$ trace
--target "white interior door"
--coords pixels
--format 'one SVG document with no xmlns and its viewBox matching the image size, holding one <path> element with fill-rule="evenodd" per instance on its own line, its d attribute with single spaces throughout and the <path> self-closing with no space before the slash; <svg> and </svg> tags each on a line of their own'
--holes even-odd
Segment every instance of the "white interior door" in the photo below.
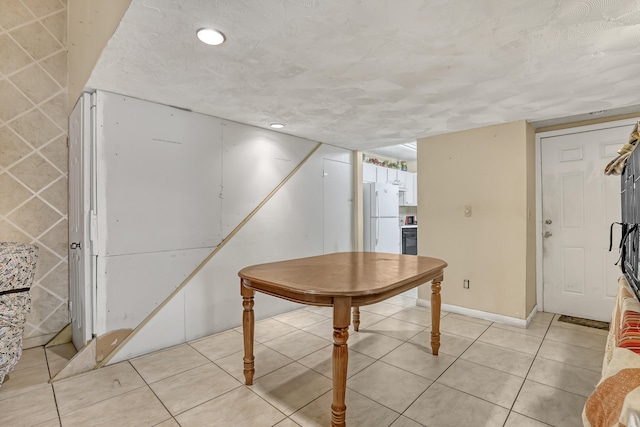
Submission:
<svg viewBox="0 0 640 427">
<path fill-rule="evenodd" d="M 73 336 L 73 343 L 77 350 L 81 349 L 92 336 L 92 288 L 89 240 L 90 184 L 90 98 L 89 94 L 83 94 L 72 111 L 69 121 L 69 252 L 70 306 Z"/>
<path fill-rule="evenodd" d="M 610 223 L 620 220 L 620 177 L 603 175 L 604 166 L 616 155 L 616 151 L 627 141 L 633 125 L 612 125 L 589 131 L 570 130 L 574 133 L 540 138 L 542 181 L 542 235 L 543 307 L 545 311 L 604 321 L 610 320 L 620 270 L 615 264 L 618 257 L 617 251 L 608 252 Z M 618 242 L 620 237 L 618 228 L 613 240 Z"/>
<path fill-rule="evenodd" d="M 323 201 L 324 211 L 324 253 L 344 252 L 353 250 L 353 170 L 351 164 L 341 162 L 328 159 L 324 159 Z"/>
</svg>

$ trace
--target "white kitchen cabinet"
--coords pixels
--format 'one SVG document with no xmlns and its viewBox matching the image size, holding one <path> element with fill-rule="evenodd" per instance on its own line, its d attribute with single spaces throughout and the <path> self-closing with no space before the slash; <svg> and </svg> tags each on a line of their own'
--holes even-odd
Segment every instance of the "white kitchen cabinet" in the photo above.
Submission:
<svg viewBox="0 0 640 427">
<path fill-rule="evenodd" d="M 377 182 L 376 174 L 377 172 L 377 166 L 371 163 L 363 163 L 363 182 L 367 183 L 370 182 Z"/>
<path fill-rule="evenodd" d="M 374 182 L 381 183 L 391 183 L 398 184 L 402 187 L 406 187 L 408 181 L 415 182 L 415 173 L 380 166 L 370 163 L 363 162 L 363 182 L 366 183 Z M 412 197 L 411 200 L 415 200 Z"/>
<path fill-rule="evenodd" d="M 417 206 L 417 174 L 410 172 L 405 172 L 405 180 L 404 187 L 407 191 L 401 192 L 401 197 L 400 204 L 404 206 Z"/>
<path fill-rule="evenodd" d="M 395 169 L 393 169 L 385 168 L 387 173 L 387 182 L 393 183 L 397 181 L 397 175 L 398 171 Z"/>
<path fill-rule="evenodd" d="M 410 173 L 406 171 L 398 170 L 396 171 L 397 175 L 397 180 L 399 183 L 400 187 L 405 187 L 406 181 L 409 176 L 410 179 Z"/>
</svg>

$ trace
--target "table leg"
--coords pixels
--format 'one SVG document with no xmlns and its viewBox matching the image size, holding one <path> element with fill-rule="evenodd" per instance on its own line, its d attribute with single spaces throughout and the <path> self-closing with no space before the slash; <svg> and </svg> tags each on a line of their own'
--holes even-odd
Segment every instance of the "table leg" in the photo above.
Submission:
<svg viewBox="0 0 640 427">
<path fill-rule="evenodd" d="M 359 307 L 354 307 L 352 308 L 354 331 L 359 331 L 360 319 L 360 314 Z"/>
<path fill-rule="evenodd" d="M 347 345 L 349 324 L 350 324 L 351 298 L 347 297 L 337 298 L 334 298 L 334 312 L 333 317 L 334 329 L 333 336 L 334 340 L 333 357 L 333 402 L 331 406 L 331 427 L 345 427 L 346 408 L 345 401 L 347 373 L 348 359 L 348 349 Z"/>
<path fill-rule="evenodd" d="M 243 281 L 241 278 L 241 293 L 243 300 L 243 328 L 244 350 L 244 367 L 245 385 L 253 385 L 253 377 L 255 372 L 254 363 L 255 358 L 253 353 L 254 337 L 254 313 L 253 309 L 254 303 L 254 297 L 255 291 L 244 286 Z"/>
<path fill-rule="evenodd" d="M 432 321 L 431 344 L 433 355 L 438 355 L 440 344 L 440 325 L 441 303 L 441 297 L 440 293 L 441 289 L 442 275 L 432 281 L 431 307 Z"/>
</svg>

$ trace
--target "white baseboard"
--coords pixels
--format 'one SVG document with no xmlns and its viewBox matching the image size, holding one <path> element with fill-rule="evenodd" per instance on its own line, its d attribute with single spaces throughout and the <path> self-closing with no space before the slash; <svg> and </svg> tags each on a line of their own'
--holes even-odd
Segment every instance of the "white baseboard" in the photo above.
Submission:
<svg viewBox="0 0 640 427">
<path fill-rule="evenodd" d="M 481 319 L 493 322 L 501 323 L 507 325 L 526 329 L 537 312 L 537 304 L 532 310 L 528 317 L 525 319 L 516 318 L 469 308 L 446 304 L 441 304 L 441 310 L 453 313 Z M 418 298 L 415 305 L 431 308 L 431 302 L 432 301 Z"/>
</svg>

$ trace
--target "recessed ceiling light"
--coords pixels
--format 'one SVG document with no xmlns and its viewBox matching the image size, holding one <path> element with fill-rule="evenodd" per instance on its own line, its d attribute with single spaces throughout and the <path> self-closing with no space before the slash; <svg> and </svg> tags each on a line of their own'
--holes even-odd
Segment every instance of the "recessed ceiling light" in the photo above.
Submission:
<svg viewBox="0 0 640 427">
<path fill-rule="evenodd" d="M 209 28 L 201 28 L 196 33 L 199 40 L 206 44 L 216 46 L 222 44 L 225 40 L 224 34 L 216 30 Z"/>
<path fill-rule="evenodd" d="M 281 123 L 271 123 L 270 126 L 271 128 L 276 129 L 281 129 L 285 127 L 285 125 Z"/>
</svg>

